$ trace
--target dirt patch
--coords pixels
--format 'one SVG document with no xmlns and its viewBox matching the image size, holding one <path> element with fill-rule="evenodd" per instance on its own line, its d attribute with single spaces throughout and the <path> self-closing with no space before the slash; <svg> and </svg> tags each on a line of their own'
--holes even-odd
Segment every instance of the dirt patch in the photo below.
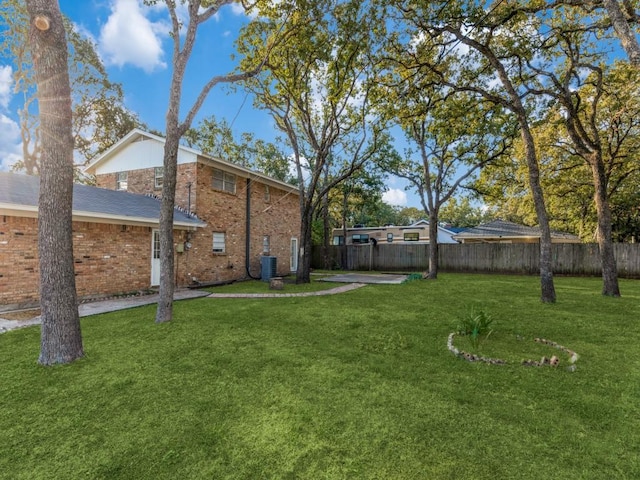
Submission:
<svg viewBox="0 0 640 480">
<path fill-rule="evenodd" d="M 28 310 L 24 310 L 11 312 L 0 312 L 0 317 L 9 320 L 17 320 L 15 321 L 29 320 L 40 315 L 41 313 L 40 309 L 32 309 Z"/>
</svg>

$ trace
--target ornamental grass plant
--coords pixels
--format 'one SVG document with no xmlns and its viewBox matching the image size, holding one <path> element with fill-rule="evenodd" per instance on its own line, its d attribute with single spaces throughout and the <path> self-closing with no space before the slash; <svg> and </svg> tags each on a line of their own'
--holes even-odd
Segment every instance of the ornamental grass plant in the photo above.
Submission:
<svg viewBox="0 0 640 480">
<path fill-rule="evenodd" d="M 539 299 L 539 281 L 536 277 L 440 274 L 437 281 L 416 281 L 401 285 L 372 285 L 340 295 L 259 299 L 200 299 L 176 302 L 173 322 L 156 325 L 153 305 L 82 319 L 86 358 L 67 366 L 47 367 L 38 366 L 39 328 L 32 327 L 0 334 L 0 479 L 19 479 L 451 479 L 640 478 L 640 290 L 640 281 L 621 280 L 622 298 L 602 297 L 599 278 L 556 278 L 557 304 L 542 304 Z M 503 334 L 482 344 L 498 357 L 507 335 L 549 338 L 580 353 L 576 370 L 524 367 L 516 363 L 498 366 L 464 361 L 447 350 L 446 340 L 460 318 L 473 309 L 489 312 Z M 521 341 L 517 355 L 538 355 L 539 344 Z"/>
</svg>

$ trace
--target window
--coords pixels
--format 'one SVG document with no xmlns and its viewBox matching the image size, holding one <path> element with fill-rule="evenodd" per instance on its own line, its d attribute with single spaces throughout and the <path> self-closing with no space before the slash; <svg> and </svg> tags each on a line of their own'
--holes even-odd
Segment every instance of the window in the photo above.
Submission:
<svg viewBox="0 0 640 480">
<path fill-rule="evenodd" d="M 116 190 L 127 190 L 128 182 L 128 172 L 124 171 L 126 172 L 117 172 L 116 175 Z"/>
<path fill-rule="evenodd" d="M 236 193 L 236 176 L 234 175 L 218 169 L 213 169 L 213 188 L 225 191 L 234 194 Z"/>
<path fill-rule="evenodd" d="M 408 232 L 404 233 L 404 241 L 419 241 L 419 233 L 417 232 Z"/>
<path fill-rule="evenodd" d="M 270 187 L 267 185 L 265 185 L 265 190 L 264 201 L 268 203 L 271 199 L 270 194 Z"/>
<path fill-rule="evenodd" d="M 340 235 L 338 236 L 334 236 L 332 241 L 332 245 L 338 246 L 340 245 L 344 245 L 344 236 Z"/>
<path fill-rule="evenodd" d="M 270 236 L 266 235 L 264 235 L 263 238 L 263 253 L 264 255 L 268 255 L 270 251 Z"/>
<path fill-rule="evenodd" d="M 352 237 L 352 243 L 355 244 L 360 244 L 369 243 L 369 235 L 367 234 L 354 234 Z"/>
<path fill-rule="evenodd" d="M 163 167 L 155 167 L 154 170 L 154 186 L 156 189 L 164 187 L 163 186 Z"/>
<path fill-rule="evenodd" d="M 225 233 L 223 232 L 214 232 L 213 235 L 213 252 L 216 253 L 225 253 Z"/>
<path fill-rule="evenodd" d="M 387 241 L 388 243 L 392 243 L 393 241 L 393 233 L 387 233 Z"/>
</svg>

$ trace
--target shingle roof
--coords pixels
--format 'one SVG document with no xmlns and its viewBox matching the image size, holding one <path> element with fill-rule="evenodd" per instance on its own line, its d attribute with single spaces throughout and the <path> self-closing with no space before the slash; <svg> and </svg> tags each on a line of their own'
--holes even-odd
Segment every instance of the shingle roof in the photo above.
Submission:
<svg viewBox="0 0 640 480">
<path fill-rule="evenodd" d="M 145 220 L 151 223 L 158 223 L 160 212 L 160 201 L 154 197 L 126 192 L 110 190 L 79 184 L 74 184 L 73 195 L 73 214 L 80 212 L 93 214 L 97 217 L 103 216 L 107 218 L 116 217 Z M 38 207 L 40 177 L 4 172 L 0 172 L 0 205 L 14 205 L 18 207 Z M 200 227 L 206 225 L 202 221 L 177 209 L 174 212 L 174 223 L 181 224 L 187 226 Z"/>
<path fill-rule="evenodd" d="M 540 237 L 541 233 L 539 227 L 532 227 L 501 220 L 497 220 L 466 229 L 454 237 L 459 238 L 480 238 L 521 237 Z M 551 231 L 552 238 L 557 238 L 578 239 L 575 235 L 563 232 Z"/>
</svg>

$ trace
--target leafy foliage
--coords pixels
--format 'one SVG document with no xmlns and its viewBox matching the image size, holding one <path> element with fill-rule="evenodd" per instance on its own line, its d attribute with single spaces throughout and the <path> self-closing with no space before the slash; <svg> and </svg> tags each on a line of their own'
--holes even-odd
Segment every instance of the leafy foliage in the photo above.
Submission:
<svg viewBox="0 0 640 480">
<path fill-rule="evenodd" d="M 290 160 L 278 145 L 283 143 L 280 138 L 274 143 L 255 138 L 254 134 L 250 132 L 245 132 L 240 135 L 240 139 L 236 140 L 231 126 L 225 119 L 219 120 L 213 115 L 204 119 L 195 127 L 188 129 L 184 136 L 184 140 L 189 146 L 197 149 L 208 155 L 238 164 L 244 167 L 258 171 L 277 179 L 295 184 L 298 179 L 292 176 L 290 170 Z"/>
<path fill-rule="evenodd" d="M 459 334 L 468 336 L 473 347 L 477 348 L 482 339 L 486 339 L 492 334 L 492 327 L 494 320 L 492 316 L 483 310 L 472 310 L 460 319 L 457 329 Z"/>
</svg>

